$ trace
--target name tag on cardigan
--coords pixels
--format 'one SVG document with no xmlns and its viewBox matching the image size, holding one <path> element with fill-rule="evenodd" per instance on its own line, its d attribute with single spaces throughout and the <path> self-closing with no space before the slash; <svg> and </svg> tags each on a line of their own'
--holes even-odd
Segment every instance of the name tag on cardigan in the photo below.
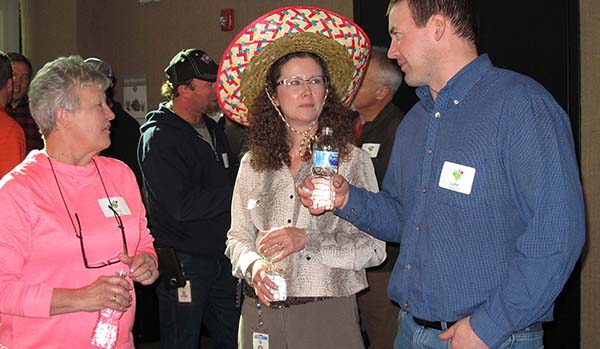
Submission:
<svg viewBox="0 0 600 349">
<path fill-rule="evenodd" d="M 110 197 L 110 203 L 108 198 L 104 198 L 98 199 L 98 202 L 102 211 L 106 217 L 110 217 L 114 216 L 113 210 L 119 215 L 130 215 L 131 212 L 124 198 L 120 197 Z M 112 210 L 108 207 L 112 207 Z"/>
<path fill-rule="evenodd" d="M 455 163 L 449 161 L 445 161 L 442 168 L 439 181 L 439 187 L 468 195 L 471 193 L 472 186 L 476 172 L 475 168 Z"/>
<path fill-rule="evenodd" d="M 380 144 L 372 143 L 365 143 L 362 145 L 362 149 L 368 152 L 371 158 L 376 158 L 378 154 L 378 152 L 380 148 Z"/>
</svg>

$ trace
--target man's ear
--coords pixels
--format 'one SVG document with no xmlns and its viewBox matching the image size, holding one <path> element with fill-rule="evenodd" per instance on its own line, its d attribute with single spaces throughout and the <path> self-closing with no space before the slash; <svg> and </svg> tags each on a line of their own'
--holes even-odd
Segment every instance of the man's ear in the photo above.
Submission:
<svg viewBox="0 0 600 349">
<path fill-rule="evenodd" d="M 430 25 L 433 32 L 434 38 L 437 42 L 441 39 L 444 34 L 444 33 L 447 28 L 447 24 L 446 19 L 443 15 L 439 14 L 434 14 L 430 19 L 428 24 Z"/>
<path fill-rule="evenodd" d="M 176 92 L 177 90 L 178 95 L 183 96 L 190 90 L 188 86 L 185 84 L 180 84 L 180 85 L 176 87 Z"/>
<path fill-rule="evenodd" d="M 390 94 L 392 92 L 390 87 L 387 85 L 381 85 L 376 91 L 376 95 L 375 93 L 376 98 L 378 101 L 385 100 Z"/>
</svg>

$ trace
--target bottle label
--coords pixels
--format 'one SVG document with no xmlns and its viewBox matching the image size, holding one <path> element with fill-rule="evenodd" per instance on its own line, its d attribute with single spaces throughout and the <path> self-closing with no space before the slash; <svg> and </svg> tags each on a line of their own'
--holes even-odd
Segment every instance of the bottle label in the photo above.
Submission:
<svg viewBox="0 0 600 349">
<path fill-rule="evenodd" d="M 273 301 L 285 301 L 287 298 L 287 283 L 284 277 L 278 274 L 268 274 L 269 277 L 278 288 L 277 289 L 273 289 L 269 288 L 273 296 Z"/>
<path fill-rule="evenodd" d="M 338 168 L 338 159 L 339 155 L 338 152 L 315 150 L 313 153 L 313 167 L 331 167 Z"/>
</svg>

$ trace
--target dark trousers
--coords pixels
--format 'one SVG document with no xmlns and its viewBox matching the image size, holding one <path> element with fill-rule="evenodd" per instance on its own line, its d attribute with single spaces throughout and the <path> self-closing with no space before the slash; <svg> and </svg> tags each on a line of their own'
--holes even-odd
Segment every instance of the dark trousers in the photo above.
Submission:
<svg viewBox="0 0 600 349">
<path fill-rule="evenodd" d="M 369 288 L 360 292 L 358 298 L 362 328 L 366 333 L 369 345 L 367 347 L 370 349 L 392 349 L 396 333 L 398 322 L 398 314 L 400 310 L 397 304 L 392 301 L 388 298 L 387 289 L 391 273 L 387 271 L 367 271 L 367 276 Z"/>
<path fill-rule="evenodd" d="M 177 255 L 182 266 L 185 277 L 191 284 L 192 303 L 179 303 L 177 289 L 166 289 L 164 279 L 157 288 L 157 293 L 159 304 L 160 330 L 161 348 L 178 349 L 194 349 L 199 348 L 202 324 L 207 328 L 210 336 L 215 344 L 215 348 L 229 349 L 237 348 L 237 336 L 240 311 L 236 306 L 236 280 L 231 274 L 231 263 L 224 255 L 210 258 L 183 254 L 178 252 Z"/>
</svg>

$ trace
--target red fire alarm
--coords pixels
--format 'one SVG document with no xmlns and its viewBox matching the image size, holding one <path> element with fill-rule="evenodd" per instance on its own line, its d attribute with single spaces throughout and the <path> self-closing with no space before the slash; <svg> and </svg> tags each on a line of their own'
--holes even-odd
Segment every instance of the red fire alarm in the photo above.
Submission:
<svg viewBox="0 0 600 349">
<path fill-rule="evenodd" d="M 219 23 L 222 31 L 229 31 L 233 30 L 234 24 L 234 9 L 232 8 L 223 8 L 225 9 L 221 9 Z"/>
</svg>

